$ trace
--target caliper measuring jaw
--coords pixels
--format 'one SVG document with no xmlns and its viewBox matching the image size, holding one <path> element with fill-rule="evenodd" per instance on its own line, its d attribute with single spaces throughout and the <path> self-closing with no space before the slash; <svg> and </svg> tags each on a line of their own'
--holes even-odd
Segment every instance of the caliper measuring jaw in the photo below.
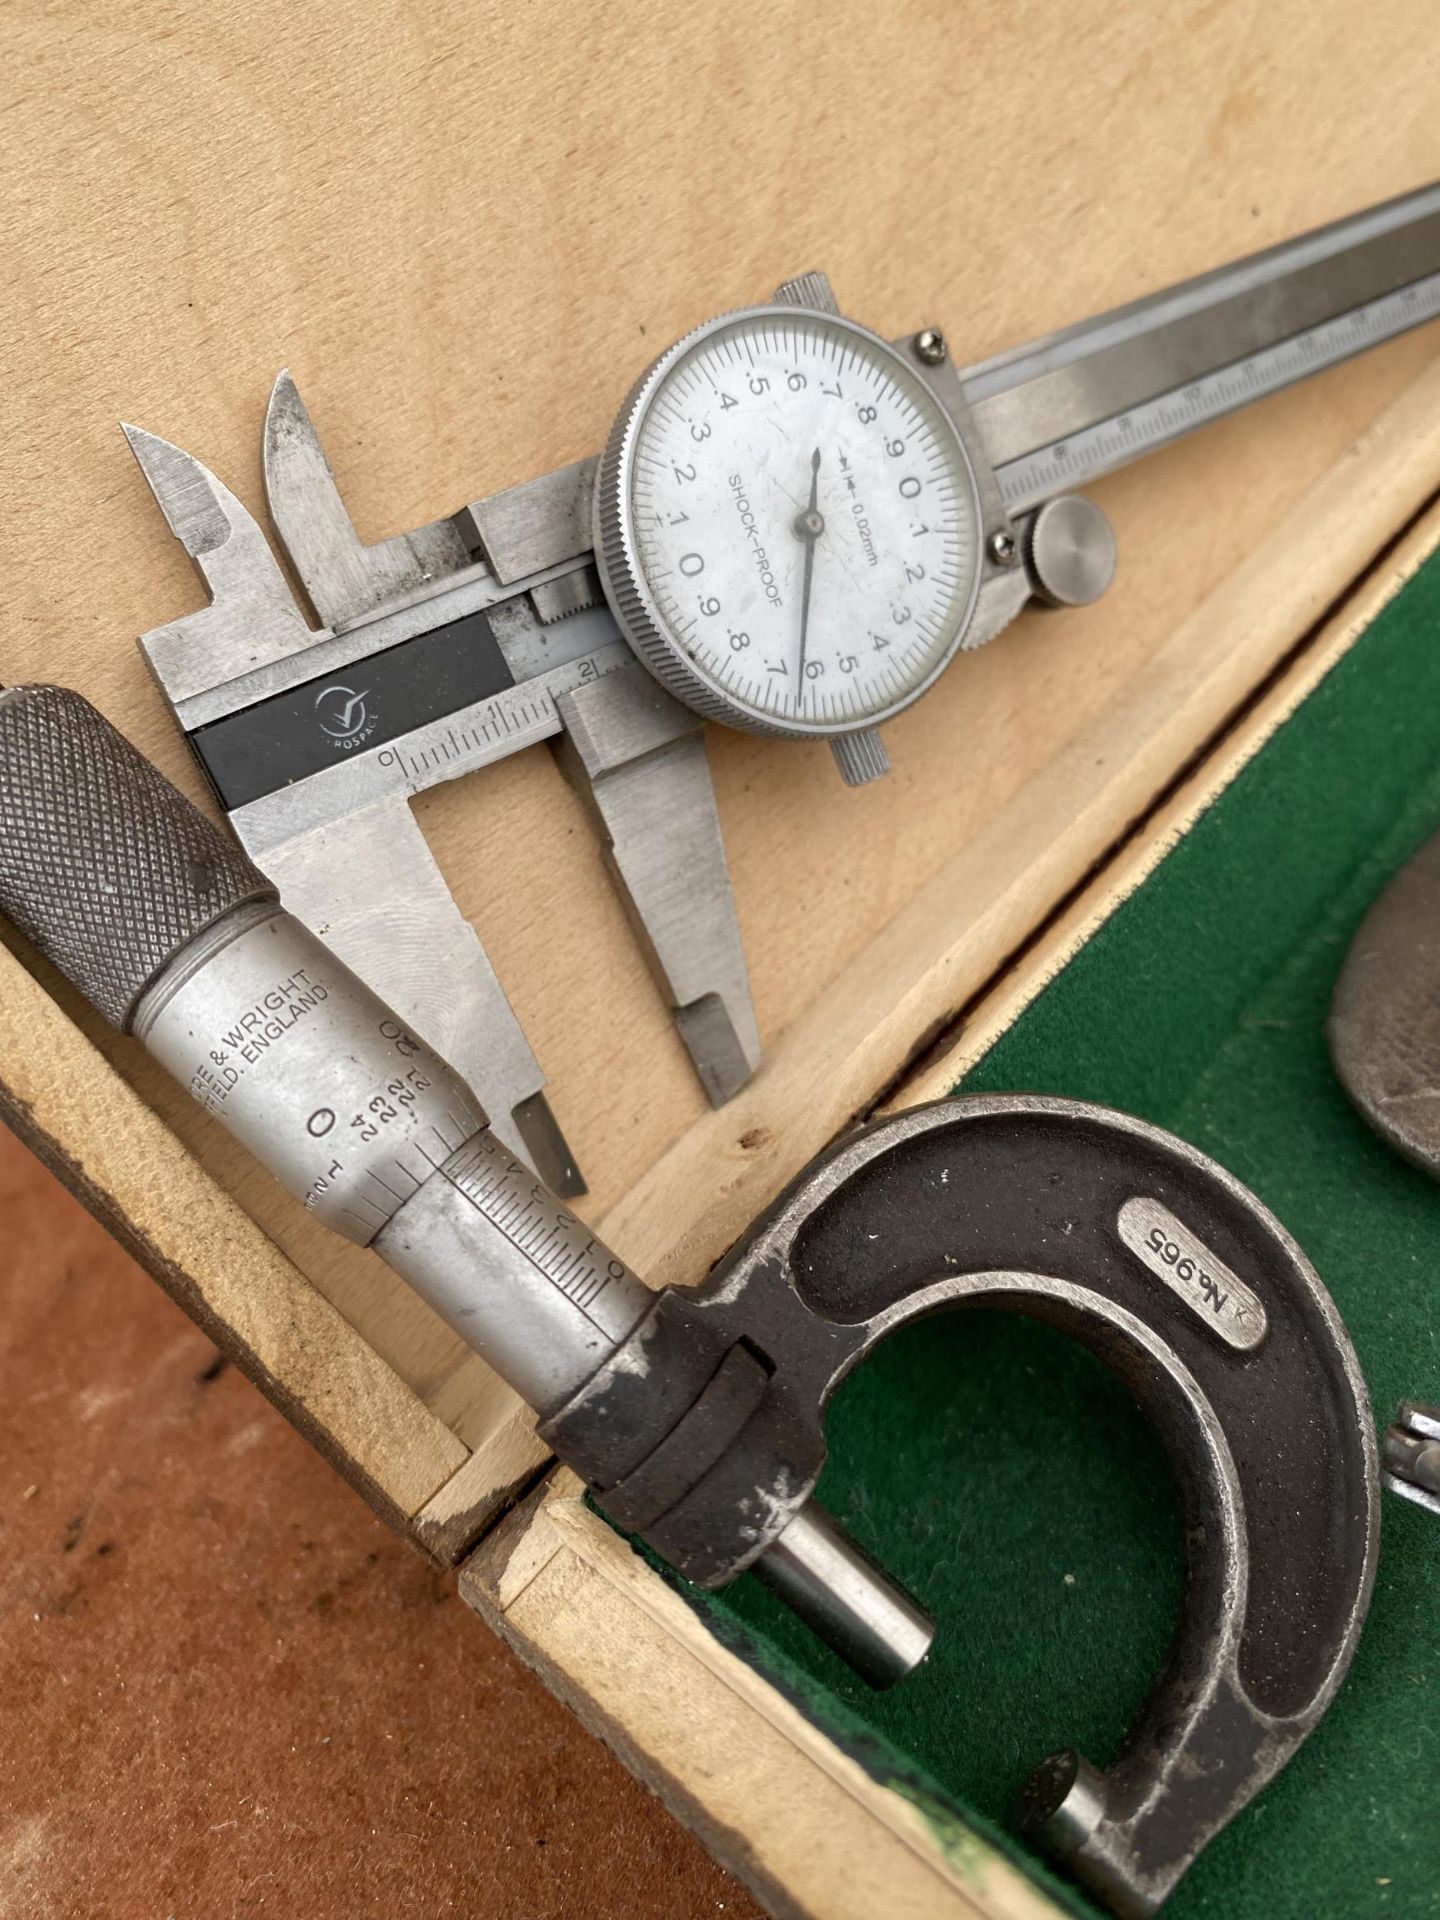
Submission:
<svg viewBox="0 0 1440 1920">
<path fill-rule="evenodd" d="M 543 1092 L 544 1076 L 475 931 L 460 911 L 409 806 L 414 795 L 548 738 L 563 746 L 559 761 L 598 825 L 613 875 L 709 1100 L 718 1106 L 741 1089 L 760 1061 L 759 1038 L 699 717 L 669 697 L 633 659 L 603 602 L 590 563 L 590 462 L 376 545 L 359 541 L 293 380 L 279 376 L 265 423 L 264 473 L 274 527 L 323 627 L 311 628 L 254 517 L 200 461 L 160 438 L 127 425 L 127 438 L 168 523 L 209 587 L 210 605 L 141 637 L 147 661 L 246 851 L 283 891 L 293 911 L 451 1063 L 488 1110 L 496 1134 L 562 1194 L 585 1189 Z"/>
</svg>

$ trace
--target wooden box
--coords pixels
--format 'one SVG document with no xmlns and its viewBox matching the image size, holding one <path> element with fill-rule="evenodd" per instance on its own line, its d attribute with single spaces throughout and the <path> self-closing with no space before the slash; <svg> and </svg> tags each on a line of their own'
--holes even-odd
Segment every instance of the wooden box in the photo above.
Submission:
<svg viewBox="0 0 1440 1920">
<path fill-rule="evenodd" d="M 11 89 L 17 160 L 7 341 L 14 418 L 5 442 L 11 611 L 0 677 L 76 684 L 198 799 L 200 785 L 132 641 L 197 603 L 197 590 L 111 423 L 123 414 L 190 447 L 257 509 L 260 415 L 277 364 L 296 371 L 363 534 L 375 539 L 597 448 L 629 381 L 650 354 L 705 315 L 823 264 L 846 307 L 887 335 L 934 320 L 970 360 L 1412 186 L 1437 169 L 1440 90 L 1426 75 L 1397 97 L 1393 51 L 1430 28 L 1419 7 L 1358 14 L 1082 5 L 1051 14 L 929 7 L 517 8 L 497 24 L 445 0 L 418 24 L 357 0 L 316 16 L 267 3 L 222 21 L 187 5 L 122 37 L 78 7 L 24 23 Z M 893 776 L 858 793 L 841 790 L 825 750 L 714 733 L 710 753 L 768 1060 L 752 1087 L 720 1113 L 707 1111 L 603 874 L 592 832 L 543 749 L 424 796 L 416 809 L 550 1073 L 552 1101 L 592 1183 L 584 1213 L 649 1281 L 696 1280 L 786 1179 L 855 1117 L 941 1093 L 1112 910 L 1440 539 L 1440 369 L 1422 332 L 1213 428 L 1096 488 L 1119 533 L 1122 571 L 1108 599 L 1086 613 L 1026 616 L 889 729 Z M 778 1912 L 1038 1914 L 1049 1900 L 978 1839 L 962 1858 L 716 1638 L 548 1469 L 527 1411 L 375 1258 L 329 1238 L 151 1065 L 0 928 L 0 1111 L 372 1503 L 462 1582 L 462 1590 Z"/>
</svg>

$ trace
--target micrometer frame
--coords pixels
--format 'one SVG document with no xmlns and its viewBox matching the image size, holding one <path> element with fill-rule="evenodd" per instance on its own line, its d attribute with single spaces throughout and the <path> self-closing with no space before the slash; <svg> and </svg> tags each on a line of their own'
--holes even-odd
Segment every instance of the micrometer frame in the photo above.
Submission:
<svg viewBox="0 0 1440 1920">
<path fill-rule="evenodd" d="M 825 1460 L 823 1409 L 840 1382 L 893 1330 L 932 1313 L 968 1306 L 1007 1308 L 1054 1324 L 1086 1344 L 1135 1396 L 1158 1431 L 1175 1473 L 1187 1540 L 1187 1592 L 1166 1668 L 1114 1762 L 1104 1774 L 1076 1755 L 1054 1755 L 1037 1770 L 1027 1795 L 1025 1821 L 1122 1915 L 1150 1914 L 1209 1840 L 1274 1774 L 1324 1713 L 1346 1671 L 1369 1604 L 1378 1546 L 1378 1461 L 1366 1389 L 1345 1329 L 1317 1276 L 1284 1228 L 1231 1175 L 1184 1142 L 1129 1116 L 1045 1095 L 979 1095 L 939 1102 L 872 1125 L 823 1156 L 796 1181 L 697 1290 L 668 1290 L 612 1358 L 541 1431 L 589 1481 L 602 1508 L 702 1585 L 722 1586 L 758 1558 L 809 1498 Z M 1268 1314 L 1264 1339 L 1243 1347 L 1126 1243 L 1119 1215 L 1137 1194 L 1161 1202 L 1213 1250 L 1218 1269 L 1245 1275 Z"/>
</svg>

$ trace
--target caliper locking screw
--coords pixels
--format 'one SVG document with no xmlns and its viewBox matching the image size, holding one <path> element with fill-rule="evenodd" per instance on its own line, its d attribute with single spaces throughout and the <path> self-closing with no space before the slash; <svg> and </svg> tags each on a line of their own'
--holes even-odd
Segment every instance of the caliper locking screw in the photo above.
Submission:
<svg viewBox="0 0 1440 1920">
<path fill-rule="evenodd" d="M 987 551 L 993 563 L 1006 568 L 1013 567 L 1017 562 L 1019 551 L 1018 544 L 1013 534 L 1005 530 L 999 530 L 990 535 L 987 544 Z"/>
<path fill-rule="evenodd" d="M 948 345 L 942 333 L 935 328 L 926 328 L 917 333 L 914 343 L 916 352 L 921 361 L 929 365 L 938 365 L 946 360 L 948 352 Z"/>
</svg>

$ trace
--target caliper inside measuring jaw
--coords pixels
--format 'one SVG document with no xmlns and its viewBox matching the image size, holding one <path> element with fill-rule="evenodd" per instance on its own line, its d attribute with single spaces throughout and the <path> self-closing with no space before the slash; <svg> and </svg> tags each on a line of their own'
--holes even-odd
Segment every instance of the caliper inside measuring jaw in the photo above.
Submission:
<svg viewBox="0 0 1440 1920">
<path fill-rule="evenodd" d="M 807 1167 L 700 1285 L 655 1293 L 501 1146 L 447 1065 L 277 901 L 274 885 L 76 695 L 49 686 L 0 691 L 0 907 L 114 1024 L 134 1036 L 325 1224 L 386 1262 L 541 1415 L 540 1433 L 585 1479 L 602 1509 L 691 1580 L 713 1589 L 753 1570 L 874 1685 L 896 1682 L 925 1661 L 934 1631 L 926 1615 L 816 1503 L 829 1398 L 846 1375 L 899 1326 L 945 1309 L 1000 1308 L 1047 1321 L 1084 1343 L 1131 1391 L 1164 1442 L 1177 1481 L 1188 1559 L 1185 1599 L 1165 1667 L 1118 1754 L 1104 1771 L 1070 1751 L 1041 1762 L 1021 1817 L 1119 1915 L 1152 1914 L 1208 1842 L 1289 1759 L 1328 1707 L 1348 1666 L 1369 1605 L 1378 1542 L 1376 1446 L 1364 1383 L 1349 1338 L 1313 1268 L 1256 1197 L 1188 1144 L 1138 1120 L 1070 1099 L 1007 1094 L 954 1099 L 887 1118 L 837 1144 Z M 253 1033 L 253 1010 L 279 1010 Z"/>
<path fill-rule="evenodd" d="M 373 546 L 359 541 L 294 381 L 282 372 L 273 391 L 264 432 L 264 476 L 275 529 L 323 627 L 311 628 L 256 521 L 211 471 L 171 443 L 127 425 L 129 442 L 164 514 L 210 589 L 211 605 L 143 636 L 144 654 L 246 851 L 283 890 L 292 910 L 444 1056 L 476 1091 L 498 1136 L 564 1195 L 585 1186 L 542 1090 L 545 1078 L 474 929 L 460 911 L 410 808 L 411 796 L 549 738 L 598 825 L 612 872 L 708 1098 L 719 1106 L 743 1086 L 759 1063 L 758 1033 L 699 717 L 679 704 L 644 671 L 622 640 L 594 578 L 590 516 L 594 461 Z"/>
</svg>

